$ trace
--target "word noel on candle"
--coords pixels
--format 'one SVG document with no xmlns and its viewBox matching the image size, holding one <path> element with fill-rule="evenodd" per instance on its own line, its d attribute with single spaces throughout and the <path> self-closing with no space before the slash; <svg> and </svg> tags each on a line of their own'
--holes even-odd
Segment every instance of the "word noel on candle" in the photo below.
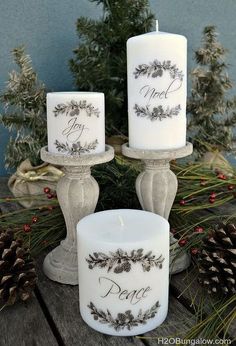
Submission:
<svg viewBox="0 0 236 346">
<path fill-rule="evenodd" d="M 182 71 L 181 71 L 174 65 L 169 60 L 162 63 L 158 60 L 154 60 L 154 62 L 149 65 L 145 64 L 142 64 L 137 67 L 134 72 L 135 80 L 141 76 L 145 76 L 155 78 L 161 78 L 165 71 L 169 72 L 170 78 L 173 79 L 166 87 L 164 90 L 158 90 L 150 84 L 147 84 L 141 87 L 138 93 L 143 96 L 147 101 L 149 103 L 153 100 L 159 100 L 168 99 L 172 93 L 176 92 L 181 88 L 184 75 Z M 145 106 L 140 106 L 136 103 L 134 107 L 135 112 L 137 116 L 146 117 L 151 120 L 155 120 L 157 119 L 161 120 L 165 118 L 175 116 L 173 115 L 178 115 L 181 109 L 181 105 L 179 104 L 173 107 L 166 107 L 166 110 L 162 105 L 158 105 L 151 110 L 150 109 L 150 104 L 148 104 Z"/>
</svg>

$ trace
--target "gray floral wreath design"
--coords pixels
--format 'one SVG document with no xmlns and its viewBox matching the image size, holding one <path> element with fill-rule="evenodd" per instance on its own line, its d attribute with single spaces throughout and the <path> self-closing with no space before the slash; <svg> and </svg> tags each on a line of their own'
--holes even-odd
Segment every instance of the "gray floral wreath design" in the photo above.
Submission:
<svg viewBox="0 0 236 346">
<path fill-rule="evenodd" d="M 140 106 L 137 104 L 135 104 L 134 109 L 136 115 L 140 117 L 145 117 L 151 120 L 151 121 L 158 120 L 162 121 L 163 119 L 168 118 L 172 118 L 173 116 L 177 116 L 181 110 L 181 108 L 180 104 L 174 107 L 170 108 L 169 105 L 165 110 L 162 105 L 160 105 L 156 107 L 154 107 L 152 111 L 151 109 L 150 111 L 149 106 L 142 107 L 144 106 Z"/>
<path fill-rule="evenodd" d="M 87 103 L 87 101 L 85 100 L 77 102 L 73 100 L 70 101 L 70 102 L 58 104 L 54 109 L 53 112 L 56 118 L 59 114 L 65 114 L 67 117 L 68 115 L 72 117 L 74 116 L 78 116 L 82 110 L 85 110 L 87 115 L 90 117 L 93 115 L 96 115 L 94 116 L 99 117 L 100 113 L 99 109 L 94 107 L 91 103 Z"/>
<path fill-rule="evenodd" d="M 146 324 L 148 320 L 154 318 L 160 307 L 159 301 L 157 301 L 151 308 L 143 312 L 141 308 L 138 314 L 136 317 L 132 314 L 131 310 L 128 310 L 123 313 L 118 313 L 116 318 L 115 316 L 115 319 L 107 308 L 107 311 L 105 312 L 102 310 L 96 308 L 94 304 L 91 301 L 88 307 L 91 311 L 91 315 L 93 315 L 94 320 L 98 321 L 103 324 L 108 324 L 110 328 L 114 328 L 117 332 L 126 328 L 130 330 L 134 327 L 138 326 L 141 324 Z"/>
<path fill-rule="evenodd" d="M 58 152 L 66 153 L 72 156 L 89 153 L 93 150 L 95 150 L 98 144 L 98 140 L 97 139 L 92 142 L 88 143 L 86 143 L 83 147 L 80 142 L 74 143 L 70 146 L 66 141 L 66 143 L 62 143 L 57 140 L 55 142 L 56 150 L 57 148 Z"/>
<path fill-rule="evenodd" d="M 152 77 L 153 78 L 162 77 L 164 71 L 168 71 L 170 75 L 171 78 L 174 79 L 178 78 L 182 81 L 184 77 L 184 73 L 180 70 L 177 68 L 176 64 L 172 64 L 170 60 L 165 61 L 161 62 L 159 60 L 155 59 L 154 61 L 148 64 L 143 64 L 137 65 L 139 66 L 135 68 L 134 75 L 136 79 L 142 76 Z"/>
<path fill-rule="evenodd" d="M 99 268 L 103 269 L 107 269 L 107 273 L 113 270 L 114 273 L 118 274 L 124 272 L 130 272 L 132 264 L 140 263 L 144 272 L 149 272 L 152 268 L 156 267 L 162 269 L 164 258 L 161 254 L 158 258 L 152 254 L 152 250 L 144 254 L 144 249 L 132 250 L 130 254 L 122 249 L 119 249 L 115 252 L 109 252 L 109 255 L 102 252 L 94 252 L 93 255 L 89 254 L 89 258 L 85 258 L 88 263 L 89 269 Z"/>
</svg>

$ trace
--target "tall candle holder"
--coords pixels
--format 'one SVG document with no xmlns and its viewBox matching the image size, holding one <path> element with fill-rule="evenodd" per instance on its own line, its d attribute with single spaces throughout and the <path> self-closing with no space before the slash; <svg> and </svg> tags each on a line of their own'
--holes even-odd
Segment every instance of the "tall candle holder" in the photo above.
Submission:
<svg viewBox="0 0 236 346">
<path fill-rule="evenodd" d="M 146 150 L 131 148 L 127 143 L 122 146 L 122 153 L 127 157 L 143 161 L 144 165 L 144 170 L 139 175 L 136 180 L 136 191 L 138 198 L 143 210 L 149 211 L 158 214 L 168 220 L 169 216 L 177 191 L 178 183 L 177 178 L 174 173 L 170 170 L 170 161 L 179 158 L 185 157 L 191 154 L 193 150 L 193 145 L 187 141 L 186 146 L 178 149 L 162 150 Z M 172 274 L 180 272 L 188 267 L 190 263 L 190 257 L 185 251 L 179 251 L 178 242 L 171 233 L 170 240 L 170 270 Z"/>
<path fill-rule="evenodd" d="M 57 197 L 65 219 L 67 231 L 67 235 L 65 239 L 61 241 L 60 245 L 50 252 L 46 257 L 43 264 L 43 268 L 44 272 L 50 279 L 61 283 L 74 285 L 78 285 L 78 268 L 77 255 L 76 232 L 76 225 L 83 217 L 93 213 L 96 207 L 99 195 L 99 186 L 96 180 L 91 175 L 91 166 L 104 163 L 113 159 L 114 155 L 114 149 L 110 146 L 106 145 L 105 152 L 80 156 L 66 156 L 49 152 L 45 146 L 41 150 L 41 159 L 46 162 L 56 165 L 63 166 L 64 175 L 59 181 L 57 185 Z"/>
</svg>

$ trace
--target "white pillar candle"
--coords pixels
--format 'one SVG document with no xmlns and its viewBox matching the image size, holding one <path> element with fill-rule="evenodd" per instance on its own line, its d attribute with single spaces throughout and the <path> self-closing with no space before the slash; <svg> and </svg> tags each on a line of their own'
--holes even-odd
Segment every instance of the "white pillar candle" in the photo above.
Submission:
<svg viewBox="0 0 236 346">
<path fill-rule="evenodd" d="M 96 330 L 106 334 L 125 336 L 141 334 L 153 329 L 160 325 L 166 318 L 168 307 L 169 254 L 169 223 L 163 218 L 153 213 L 137 210 L 123 210 L 106 211 L 93 214 L 84 218 L 78 223 L 77 230 L 79 282 L 80 310 L 82 317 L 87 324 Z"/>
<path fill-rule="evenodd" d="M 47 94 L 47 117 L 48 139 L 48 148 L 49 152 L 62 154 L 67 156 L 92 154 L 104 152 L 105 150 L 105 127 L 104 104 L 104 93 L 88 92 L 54 92 Z"/>
<path fill-rule="evenodd" d="M 184 147 L 186 143 L 186 96 L 187 88 L 186 84 L 187 52 L 187 41 L 185 37 L 180 35 L 162 32 L 158 32 L 158 21 L 156 31 L 130 38 L 127 42 L 127 60 L 128 82 L 128 102 L 129 124 L 129 145 L 133 148 L 151 150 L 158 150 Z"/>
</svg>

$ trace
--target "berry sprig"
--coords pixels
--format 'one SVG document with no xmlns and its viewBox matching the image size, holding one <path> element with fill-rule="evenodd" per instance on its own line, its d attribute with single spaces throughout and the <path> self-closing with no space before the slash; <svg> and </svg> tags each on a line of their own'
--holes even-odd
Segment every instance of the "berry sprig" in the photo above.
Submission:
<svg viewBox="0 0 236 346">
<path fill-rule="evenodd" d="M 45 187 L 43 190 L 46 195 L 48 199 L 52 199 L 57 197 L 55 192 L 50 189 L 49 187 Z"/>
</svg>

